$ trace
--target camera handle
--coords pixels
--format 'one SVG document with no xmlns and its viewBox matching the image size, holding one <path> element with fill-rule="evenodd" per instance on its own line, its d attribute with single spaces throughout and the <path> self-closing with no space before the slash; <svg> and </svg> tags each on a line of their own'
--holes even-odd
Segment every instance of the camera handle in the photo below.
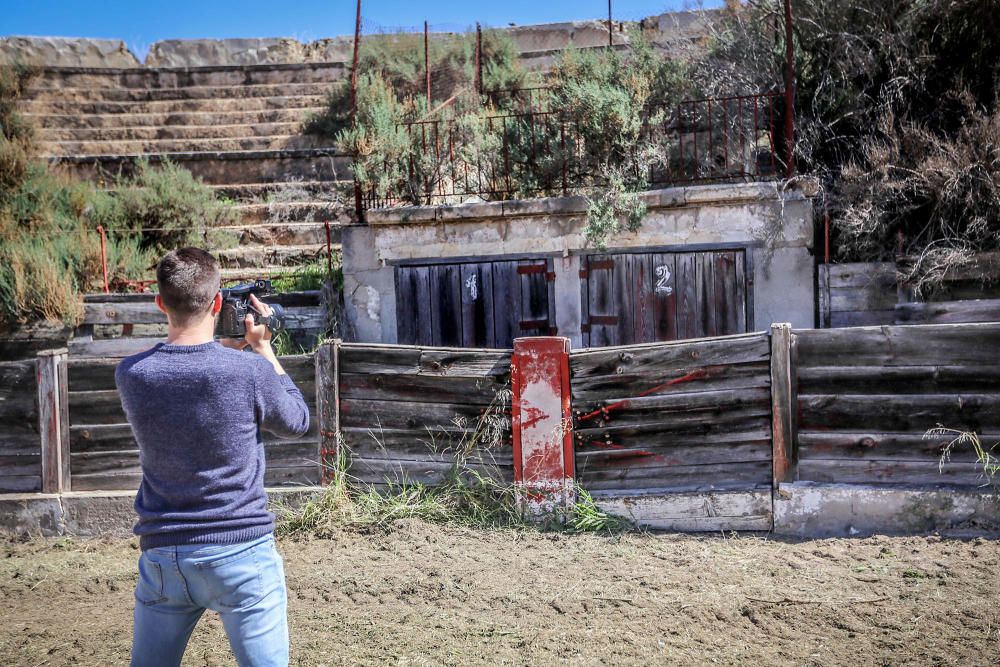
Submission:
<svg viewBox="0 0 1000 667">
<path fill-rule="evenodd" d="M 283 307 L 277 304 L 269 304 L 272 311 L 271 315 L 265 316 L 251 306 L 249 307 L 253 314 L 255 325 L 264 324 L 274 335 L 285 329 L 285 320 Z"/>
</svg>

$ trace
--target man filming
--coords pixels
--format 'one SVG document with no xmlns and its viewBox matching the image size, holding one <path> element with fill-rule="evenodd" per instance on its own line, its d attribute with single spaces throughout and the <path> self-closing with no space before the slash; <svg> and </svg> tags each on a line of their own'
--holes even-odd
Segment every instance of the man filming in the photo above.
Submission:
<svg viewBox="0 0 1000 667">
<path fill-rule="evenodd" d="M 134 505 L 139 517 L 134 530 L 140 539 L 139 580 L 136 588 L 132 666 L 179 666 L 193 627 L 207 608 L 218 612 L 239 665 L 288 665 L 287 602 L 283 566 L 273 538 L 274 518 L 265 505 L 263 429 L 281 437 L 299 437 L 308 431 L 311 419 L 303 396 L 283 370 L 270 344 L 271 331 L 247 315 L 245 339 L 214 340 L 215 321 L 222 306 L 220 268 L 211 253 L 195 248 L 184 248 L 167 253 L 158 264 L 156 304 L 168 318 L 168 338 L 148 351 L 123 359 L 114 374 L 124 410 L 138 443 L 143 477 Z M 251 295 L 250 304 L 263 318 L 271 315 L 271 308 Z M 247 347 L 256 354 L 240 351 Z"/>
</svg>

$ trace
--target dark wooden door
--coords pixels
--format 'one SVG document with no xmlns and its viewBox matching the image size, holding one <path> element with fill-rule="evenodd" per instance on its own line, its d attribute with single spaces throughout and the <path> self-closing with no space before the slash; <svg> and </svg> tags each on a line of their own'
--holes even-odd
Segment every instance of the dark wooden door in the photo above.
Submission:
<svg viewBox="0 0 1000 667">
<path fill-rule="evenodd" d="M 459 347 L 511 348 L 516 337 L 555 334 L 554 285 L 551 259 L 521 259 L 512 260 L 400 266 L 396 268 L 397 339 L 400 344 Z"/>
<path fill-rule="evenodd" d="M 583 258 L 581 276 L 582 284 L 583 335 L 585 346 L 594 347 L 664 341 L 741 333 L 748 330 L 750 303 L 748 299 L 746 250 L 737 249 L 686 253 L 678 252 L 618 253 L 593 254 Z"/>
</svg>

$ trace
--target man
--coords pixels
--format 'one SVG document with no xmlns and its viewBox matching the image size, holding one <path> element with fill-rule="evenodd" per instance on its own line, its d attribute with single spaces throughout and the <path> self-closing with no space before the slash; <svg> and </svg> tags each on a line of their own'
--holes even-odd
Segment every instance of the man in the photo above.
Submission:
<svg viewBox="0 0 1000 667">
<path fill-rule="evenodd" d="M 178 666 L 194 626 L 207 608 L 218 612 L 239 665 L 288 665 L 287 601 L 282 561 L 273 539 L 274 517 L 265 506 L 263 428 L 281 437 L 299 437 L 308 431 L 311 418 L 301 393 L 286 375 L 272 349 L 268 329 L 247 317 L 245 340 L 213 341 L 215 319 L 221 309 L 221 271 L 211 254 L 196 248 L 183 248 L 164 255 L 157 268 L 157 305 L 168 317 L 167 341 L 120 362 L 115 375 L 124 410 L 139 446 L 143 478 L 134 504 L 139 518 L 134 530 L 140 539 L 139 580 L 136 588 L 132 666 Z M 252 296 L 251 304 L 264 315 L 270 315 L 270 308 Z M 248 346 L 255 354 L 240 350 Z"/>
</svg>

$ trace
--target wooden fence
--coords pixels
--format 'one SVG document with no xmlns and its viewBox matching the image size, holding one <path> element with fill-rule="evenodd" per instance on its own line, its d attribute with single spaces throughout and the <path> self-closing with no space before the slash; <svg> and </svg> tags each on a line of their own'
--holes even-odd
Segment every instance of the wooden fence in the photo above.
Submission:
<svg viewBox="0 0 1000 667">
<path fill-rule="evenodd" d="M 337 343 L 330 346 L 330 370 L 334 373 L 337 395 L 334 431 L 339 428 L 351 478 L 370 484 L 439 483 L 459 459 L 466 462 L 465 468 L 509 482 L 513 476 L 510 423 L 510 350 L 479 350 Z"/>
<path fill-rule="evenodd" d="M 949 462 L 938 468 L 942 449 L 954 436 L 924 438 L 925 431 L 940 426 L 978 432 L 988 447 L 1000 440 L 1000 323 L 980 324 L 903 326 L 794 331 L 797 353 L 791 372 L 795 389 L 797 452 L 796 480 L 843 483 L 980 485 L 984 482 L 970 446 L 956 447 Z"/>
<path fill-rule="evenodd" d="M 924 437 L 927 430 L 938 426 L 978 432 L 987 448 L 1000 440 L 1000 323 L 795 330 L 776 324 L 770 332 L 697 340 L 574 351 L 564 361 L 569 420 L 551 437 L 556 447 L 571 430 L 574 453 L 562 464 L 579 486 L 592 492 L 602 506 L 652 526 L 695 529 L 767 529 L 772 519 L 772 492 L 778 483 L 796 481 L 861 485 L 977 488 L 984 482 L 971 447 L 957 447 L 942 465 L 941 454 L 951 435 Z M 314 356 L 283 357 L 283 365 L 309 400 L 314 422 L 308 436 L 296 441 L 267 440 L 268 485 L 317 484 L 341 454 L 348 473 L 356 481 L 377 486 L 406 483 L 439 484 L 456 465 L 510 483 L 517 469 L 511 424 L 512 410 L 523 425 L 539 420 L 510 399 L 512 351 L 331 343 L 323 345 Z M 135 489 L 139 482 L 138 453 L 113 384 L 115 359 L 67 358 L 65 350 L 42 354 L 35 360 L 0 365 L 0 491 Z"/>
</svg>

